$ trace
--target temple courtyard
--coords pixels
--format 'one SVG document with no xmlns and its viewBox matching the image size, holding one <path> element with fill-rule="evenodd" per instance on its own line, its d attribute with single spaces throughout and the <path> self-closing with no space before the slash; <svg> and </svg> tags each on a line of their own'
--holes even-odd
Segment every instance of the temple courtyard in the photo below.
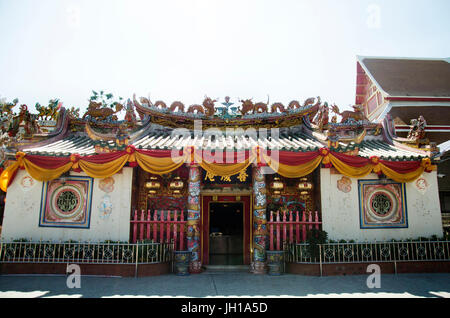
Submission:
<svg viewBox="0 0 450 318">
<path fill-rule="evenodd" d="M 366 283 L 369 275 L 318 277 L 286 274 L 281 276 L 255 275 L 244 272 L 204 272 L 199 274 L 181 277 L 172 274 L 150 277 L 136 278 L 81 276 L 81 288 L 68 288 L 66 284 L 67 276 L 25 275 L 0 275 L 0 298 L 23 298 L 72 297 L 76 298 L 125 297 L 162 297 L 166 298 L 181 297 L 211 298 L 209 297 L 282 298 L 307 297 L 336 298 L 450 298 L 450 274 L 381 274 L 380 288 L 369 289 Z"/>
</svg>

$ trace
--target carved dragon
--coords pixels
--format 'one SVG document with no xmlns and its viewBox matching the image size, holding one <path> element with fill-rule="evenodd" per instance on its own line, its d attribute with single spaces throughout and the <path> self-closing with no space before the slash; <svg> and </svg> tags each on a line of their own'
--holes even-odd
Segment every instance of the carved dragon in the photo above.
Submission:
<svg viewBox="0 0 450 318">
<path fill-rule="evenodd" d="M 116 103 L 115 108 L 115 110 L 114 110 L 110 108 L 102 108 L 102 103 L 91 101 L 90 101 L 87 112 L 83 115 L 82 119 L 86 119 L 84 118 L 89 115 L 92 118 L 94 118 L 102 120 L 106 120 L 108 117 L 113 115 L 119 112 L 124 108 L 122 104 L 118 103 Z"/>
<path fill-rule="evenodd" d="M 242 102 L 241 113 L 243 115 L 245 115 L 250 112 L 254 114 L 259 113 L 264 113 L 268 111 L 268 107 L 269 101 L 266 103 L 259 102 L 255 104 L 252 101 L 252 99 L 248 99 L 246 100 L 240 100 L 241 104 Z"/>
<path fill-rule="evenodd" d="M 36 103 L 35 107 L 38 112 L 38 118 L 40 118 L 44 120 L 56 120 L 60 110 L 62 106 L 62 104 L 58 99 L 54 99 L 49 101 L 49 105 L 47 106 L 42 106 L 38 103 Z"/>
<path fill-rule="evenodd" d="M 285 113 L 286 111 L 286 110 L 283 104 L 281 103 L 275 103 L 271 105 L 271 112 L 273 113 L 277 112 L 281 113 Z"/>
<path fill-rule="evenodd" d="M 205 110 L 203 106 L 197 104 L 193 104 L 195 105 L 192 105 L 188 108 L 187 113 L 195 113 L 196 110 L 198 114 L 199 113 L 205 114 Z"/>
<path fill-rule="evenodd" d="M 205 98 L 202 104 L 205 110 L 205 115 L 209 117 L 214 115 L 215 113 L 215 109 L 214 105 L 217 100 L 214 100 L 209 97 L 205 96 Z"/>
<path fill-rule="evenodd" d="M 188 108 L 187 113 L 192 113 L 196 112 L 205 114 L 208 116 L 213 116 L 215 112 L 214 104 L 216 101 L 206 96 L 202 104 L 203 105 L 196 104 L 192 105 Z M 185 106 L 182 102 L 178 101 L 173 102 L 169 108 L 166 103 L 160 100 L 156 101 L 153 105 L 149 98 L 141 97 L 140 100 L 141 103 L 150 107 L 154 107 L 162 109 L 167 109 L 173 112 L 176 110 L 183 112 L 185 111 Z M 135 95 L 133 97 L 135 105 L 140 106 L 136 100 Z M 142 114 L 138 112 L 142 119 Z"/>
<path fill-rule="evenodd" d="M 171 112 L 175 112 L 176 108 L 177 109 L 179 110 L 177 111 L 184 112 L 184 107 L 185 107 L 183 103 L 179 101 L 176 101 L 172 103 L 169 109 Z"/>
<path fill-rule="evenodd" d="M 333 105 L 332 107 L 332 111 L 342 117 L 341 123 L 343 123 L 349 120 L 350 119 L 354 119 L 355 121 L 368 120 L 363 111 L 362 106 L 359 106 L 355 105 L 351 107 L 353 107 L 355 111 L 346 111 L 340 112 L 338 107 L 337 105 Z"/>
<path fill-rule="evenodd" d="M 307 107 L 305 106 L 311 105 L 314 103 L 315 99 L 316 98 L 313 97 L 306 99 L 302 106 L 299 101 L 295 100 L 291 101 L 288 106 L 288 109 L 291 110 L 297 109 L 303 107 Z M 320 97 L 317 97 L 318 101 L 320 101 Z"/>
</svg>

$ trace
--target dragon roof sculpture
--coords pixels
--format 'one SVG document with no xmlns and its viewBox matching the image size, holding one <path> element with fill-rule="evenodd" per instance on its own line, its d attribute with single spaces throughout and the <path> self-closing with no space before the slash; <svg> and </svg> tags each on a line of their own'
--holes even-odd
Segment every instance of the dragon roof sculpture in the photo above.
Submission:
<svg viewBox="0 0 450 318">
<path fill-rule="evenodd" d="M 142 97 L 138 101 L 134 95 L 133 99 L 136 110 L 142 119 L 148 116 L 151 122 L 165 126 L 172 127 L 180 127 L 194 129 L 194 120 L 202 120 L 202 126 L 204 129 L 211 128 L 239 127 L 243 128 L 250 127 L 287 127 L 301 124 L 302 117 L 317 112 L 321 103 L 320 98 L 308 98 L 303 104 L 294 100 L 286 107 L 281 103 L 274 103 L 272 104 L 259 102 L 254 104 L 252 99 L 240 100 L 241 106 L 239 110 L 232 113 L 223 113 L 216 111 L 215 103 L 218 101 L 206 96 L 201 104 L 190 105 L 185 112 L 185 106 L 182 102 L 176 101 L 169 106 L 164 102 L 159 100 L 154 103 L 148 98 Z M 229 103 L 229 97 L 227 97 L 225 102 Z"/>
</svg>

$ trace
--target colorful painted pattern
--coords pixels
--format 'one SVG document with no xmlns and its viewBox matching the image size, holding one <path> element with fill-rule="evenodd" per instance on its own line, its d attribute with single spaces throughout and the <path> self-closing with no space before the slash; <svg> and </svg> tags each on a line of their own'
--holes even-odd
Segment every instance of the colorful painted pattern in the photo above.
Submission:
<svg viewBox="0 0 450 318">
<path fill-rule="evenodd" d="M 253 170 L 253 192 L 255 200 L 254 201 L 253 224 L 253 262 L 265 262 L 265 254 L 266 240 L 267 230 L 266 225 L 267 221 L 266 216 L 266 206 L 267 202 L 266 197 L 266 190 L 265 177 L 261 170 L 263 167 L 255 167 Z"/>
<path fill-rule="evenodd" d="M 337 181 L 337 187 L 341 192 L 348 193 L 351 191 L 351 179 L 343 175 L 341 179 Z"/>
<path fill-rule="evenodd" d="M 379 180 L 361 180 L 358 182 L 359 188 L 360 217 L 360 227 L 365 229 L 378 228 L 407 228 L 408 226 L 406 204 L 406 197 L 405 184 L 392 181 L 382 182 Z"/>
<path fill-rule="evenodd" d="M 39 224 L 40 227 L 57 227 L 80 228 L 89 228 L 91 211 L 93 178 L 87 177 L 83 177 L 72 177 L 61 179 L 57 179 L 43 183 Z"/>
<path fill-rule="evenodd" d="M 200 190 L 200 178 L 201 174 L 197 165 L 191 165 L 189 172 L 189 183 L 188 190 L 189 188 L 188 205 L 187 228 L 187 242 L 188 250 L 191 251 L 191 269 L 198 270 L 201 268 L 199 253 L 200 255 L 200 230 L 199 226 L 200 220 L 200 206 L 199 202 Z"/>
<path fill-rule="evenodd" d="M 160 196 L 156 197 L 148 198 L 148 209 L 153 210 L 173 210 L 182 211 L 180 210 L 186 211 L 186 201 L 187 201 L 185 197 L 179 197 L 163 196 Z"/>
<path fill-rule="evenodd" d="M 106 177 L 108 178 L 101 179 L 99 182 L 99 189 L 104 192 L 106 193 L 110 193 L 114 191 L 114 184 L 115 182 L 113 177 Z"/>
<path fill-rule="evenodd" d="M 105 194 L 102 199 L 102 200 L 98 206 L 99 213 L 99 217 L 102 219 L 108 219 L 110 216 L 112 214 L 114 205 L 113 204 L 110 195 L 106 194 Z"/>
</svg>

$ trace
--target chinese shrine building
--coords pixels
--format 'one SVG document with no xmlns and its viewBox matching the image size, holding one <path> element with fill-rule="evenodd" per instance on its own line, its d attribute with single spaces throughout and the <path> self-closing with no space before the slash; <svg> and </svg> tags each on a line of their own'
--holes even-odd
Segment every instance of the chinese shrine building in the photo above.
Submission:
<svg viewBox="0 0 450 318">
<path fill-rule="evenodd" d="M 266 251 L 279 248 L 281 240 L 305 241 L 310 229 L 320 229 L 327 232 L 329 239 L 369 242 L 439 236 L 443 234 L 439 202 L 436 168 L 430 147 L 411 147 L 406 143 L 397 142 L 392 120 L 388 117 L 380 122 L 370 122 L 363 108 L 340 112 L 337 105 L 329 105 L 318 98 L 310 98 L 304 102 L 292 101 L 289 105 L 257 103 L 247 100 L 231 102 L 228 96 L 222 103 L 205 97 L 203 103 L 186 108 L 180 101 L 169 105 L 161 101 L 152 102 L 146 98 L 128 100 L 126 105 L 117 104 L 115 110 L 92 100 L 82 119 L 74 110 L 59 109 L 50 128 L 46 129 L 43 121 L 31 116 L 26 108 L 22 107 L 18 119 L 23 130 L 17 129 L 5 143 L 4 169 L 1 175 L 1 189 L 6 192 L 6 202 L 1 236 L 3 240 L 102 242 L 107 241 L 125 242 L 175 240 L 175 250 L 189 250 L 192 254 L 190 265 L 193 272 L 208 264 L 230 264 L 251 265 L 256 272 L 266 260 Z M 114 116 L 122 108 L 126 111 L 125 120 L 119 120 Z M 277 220 L 285 222 L 284 233 L 275 225 Z"/>
</svg>

